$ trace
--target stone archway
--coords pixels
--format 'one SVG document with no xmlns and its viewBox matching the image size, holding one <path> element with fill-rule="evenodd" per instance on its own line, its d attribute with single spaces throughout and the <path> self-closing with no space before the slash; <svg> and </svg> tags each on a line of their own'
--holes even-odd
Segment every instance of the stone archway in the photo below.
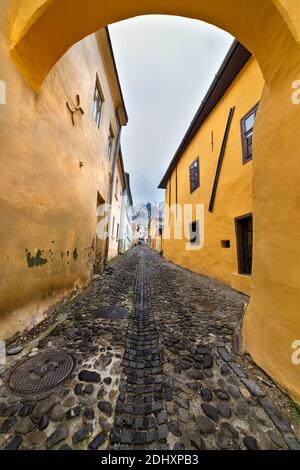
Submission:
<svg viewBox="0 0 300 470">
<path fill-rule="evenodd" d="M 300 337 L 299 307 L 300 303 L 300 223 L 299 218 L 300 196 L 299 187 L 300 165 L 300 147 L 295 144 L 300 126 L 300 111 L 292 101 L 292 83 L 300 77 L 300 51 L 298 42 L 300 7 L 298 0 L 218 0 L 203 1 L 185 0 L 112 0 L 99 8 L 99 1 L 92 0 L 14 0 L 15 19 L 11 32 L 11 54 L 19 70 L 29 85 L 38 93 L 46 76 L 61 56 L 76 42 L 105 25 L 134 16 L 153 13 L 185 16 L 202 20 L 215 25 L 231 33 L 253 53 L 261 68 L 266 82 L 257 121 L 254 145 L 254 235 L 255 239 L 253 281 L 251 301 L 245 317 L 244 334 L 246 347 L 256 362 L 300 403 L 300 380 L 299 367 L 292 363 L 292 343 Z"/>
</svg>

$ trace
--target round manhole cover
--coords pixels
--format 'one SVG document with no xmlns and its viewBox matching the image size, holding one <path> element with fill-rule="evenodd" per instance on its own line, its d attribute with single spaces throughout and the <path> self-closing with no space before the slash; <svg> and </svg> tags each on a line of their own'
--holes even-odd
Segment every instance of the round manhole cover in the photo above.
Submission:
<svg viewBox="0 0 300 470">
<path fill-rule="evenodd" d="M 127 310 L 121 307 L 115 306 L 105 306 L 107 307 L 103 307 L 95 309 L 90 311 L 90 314 L 95 318 L 100 318 L 109 319 L 113 320 L 126 318 L 128 314 Z"/>
<path fill-rule="evenodd" d="M 50 351 L 41 353 L 22 362 L 16 365 L 8 380 L 8 387 L 16 394 L 29 394 L 33 395 L 42 393 L 53 389 L 67 379 L 74 369 L 75 363 L 73 357 L 67 353 L 62 351 Z"/>
</svg>

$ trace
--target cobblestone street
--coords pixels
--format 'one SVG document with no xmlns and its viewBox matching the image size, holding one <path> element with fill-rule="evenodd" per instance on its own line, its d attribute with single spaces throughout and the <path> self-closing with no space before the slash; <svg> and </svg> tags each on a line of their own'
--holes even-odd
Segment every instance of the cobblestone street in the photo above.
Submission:
<svg viewBox="0 0 300 470">
<path fill-rule="evenodd" d="M 71 301 L 59 306 L 45 321 L 30 332 L 7 345 L 7 364 L 1 368 L 0 393 L 0 448 L 5 449 L 166 449 L 206 450 L 219 449 L 300 449 L 299 426 L 290 401 L 248 357 L 235 357 L 232 351 L 232 336 L 248 299 L 223 284 L 185 270 L 170 263 L 146 247 L 137 247 L 116 259 L 108 272 L 96 278 L 90 288 Z"/>
</svg>

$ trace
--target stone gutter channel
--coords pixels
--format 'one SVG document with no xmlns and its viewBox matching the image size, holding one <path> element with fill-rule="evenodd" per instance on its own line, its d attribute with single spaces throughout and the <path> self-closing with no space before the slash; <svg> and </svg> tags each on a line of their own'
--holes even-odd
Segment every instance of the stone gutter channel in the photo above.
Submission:
<svg viewBox="0 0 300 470">
<path fill-rule="evenodd" d="M 167 381 L 163 373 L 162 356 L 159 347 L 158 335 L 151 303 L 152 294 L 149 273 L 146 267 L 144 253 L 140 250 L 138 263 L 133 290 L 133 311 L 129 319 L 123 363 L 123 373 L 118 400 L 117 400 L 114 425 L 110 439 L 112 449 L 168 449 L 167 442 L 168 434 L 167 415 L 163 397 L 170 392 Z"/>
</svg>

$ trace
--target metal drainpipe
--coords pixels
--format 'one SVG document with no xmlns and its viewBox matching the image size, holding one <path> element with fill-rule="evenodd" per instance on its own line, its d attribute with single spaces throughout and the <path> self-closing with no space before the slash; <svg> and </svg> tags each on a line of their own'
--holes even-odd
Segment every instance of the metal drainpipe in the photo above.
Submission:
<svg viewBox="0 0 300 470">
<path fill-rule="evenodd" d="M 107 236 L 106 240 L 105 251 L 104 264 L 104 268 L 108 268 L 108 259 L 109 247 L 111 227 L 112 215 L 113 188 L 118 158 L 120 146 L 121 137 L 122 129 L 122 125 L 121 125 L 118 112 L 119 108 L 116 111 L 116 116 L 119 127 L 118 132 L 114 155 L 112 167 L 112 171 L 109 189 L 109 197 L 108 201 L 109 205 L 108 224 Z"/>
<path fill-rule="evenodd" d="M 124 241 L 123 237 L 124 233 L 124 208 L 126 192 L 126 191 L 125 187 L 122 191 L 122 197 L 121 212 L 120 225 L 120 229 L 118 245 L 118 254 L 120 254 L 125 251 L 124 248 Z"/>
</svg>

